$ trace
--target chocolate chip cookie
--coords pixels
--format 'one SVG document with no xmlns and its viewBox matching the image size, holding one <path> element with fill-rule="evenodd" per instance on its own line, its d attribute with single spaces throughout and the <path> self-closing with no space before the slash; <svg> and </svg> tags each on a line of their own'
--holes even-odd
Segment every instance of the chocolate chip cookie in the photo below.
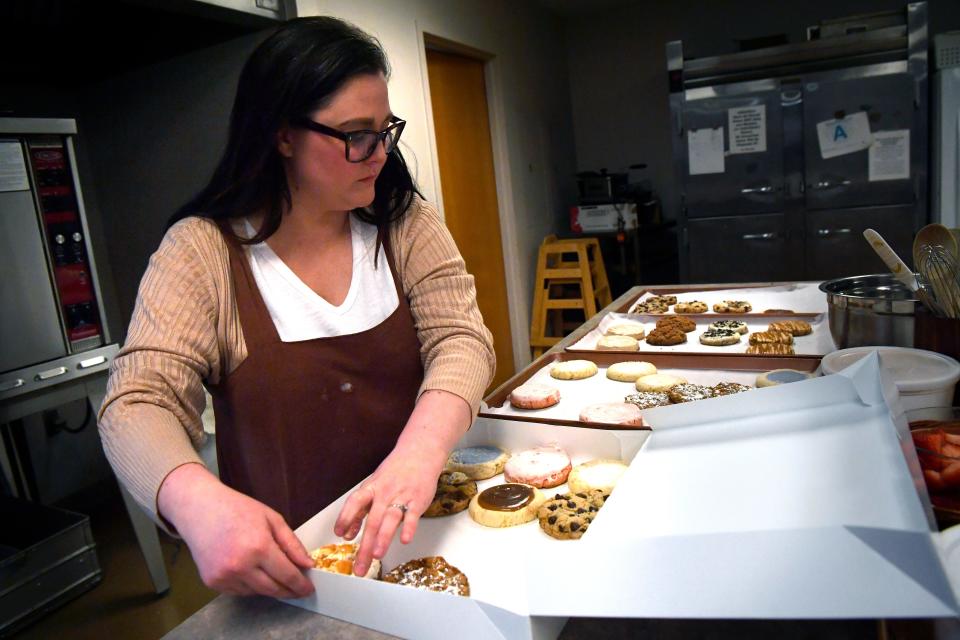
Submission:
<svg viewBox="0 0 960 640">
<path fill-rule="evenodd" d="M 478 489 L 475 481 L 471 480 L 463 472 L 444 472 L 440 477 L 434 499 L 424 513 L 422 517 L 440 517 L 454 514 L 463 511 L 467 508 L 472 497 L 477 494 Z"/>
<path fill-rule="evenodd" d="M 545 502 L 540 508 L 537 515 L 540 523 L 541 529 L 550 536 L 559 539 L 579 539 L 585 532 L 599 510 L 603 505 L 609 494 L 599 490 L 593 490 L 575 493 L 558 494 L 552 499 Z"/>
<path fill-rule="evenodd" d="M 678 302 L 674 307 L 674 311 L 679 314 L 694 314 L 705 313 L 708 308 L 705 302 L 699 301 L 692 301 L 688 302 Z"/>
<path fill-rule="evenodd" d="M 752 306 L 749 302 L 745 301 L 726 300 L 719 303 L 714 304 L 713 307 L 714 312 L 719 313 L 748 313 L 752 310 Z"/>
</svg>

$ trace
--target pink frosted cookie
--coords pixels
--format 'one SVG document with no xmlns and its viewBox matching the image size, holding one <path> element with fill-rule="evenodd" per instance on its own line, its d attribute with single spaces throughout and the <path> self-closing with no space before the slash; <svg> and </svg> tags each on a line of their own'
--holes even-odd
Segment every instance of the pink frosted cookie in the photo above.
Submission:
<svg viewBox="0 0 960 640">
<path fill-rule="evenodd" d="M 549 445 L 519 452 L 511 457 L 504 469 L 504 477 L 508 482 L 526 484 L 539 488 L 548 488 L 557 486 L 565 482 L 572 467 L 571 461 L 567 453 L 555 445 Z"/>
<path fill-rule="evenodd" d="M 616 402 L 589 405 L 581 411 L 579 418 L 582 422 L 613 424 L 628 426 L 643 426 L 644 422 L 639 408 L 635 403 Z"/>
<path fill-rule="evenodd" d="M 543 409 L 557 404 L 560 400 L 560 393 L 558 389 L 548 385 L 529 382 L 514 389 L 510 395 L 510 402 L 513 407 L 524 409 Z"/>
</svg>

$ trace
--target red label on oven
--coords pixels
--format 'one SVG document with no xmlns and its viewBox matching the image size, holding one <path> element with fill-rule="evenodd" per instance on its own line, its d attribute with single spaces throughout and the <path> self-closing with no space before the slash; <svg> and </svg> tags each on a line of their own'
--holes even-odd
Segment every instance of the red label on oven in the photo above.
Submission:
<svg viewBox="0 0 960 640">
<path fill-rule="evenodd" d="M 61 147 L 34 147 L 30 149 L 34 167 L 36 170 L 57 169 L 62 169 L 66 167 L 64 149 Z"/>
<path fill-rule="evenodd" d="M 85 324 L 80 326 L 68 329 L 68 337 L 71 342 L 100 335 L 100 328 L 98 324 Z"/>
<path fill-rule="evenodd" d="M 38 192 L 41 197 L 47 197 L 51 196 L 56 197 L 72 196 L 72 188 L 68 185 L 59 185 L 57 186 L 43 186 L 38 189 Z"/>
<path fill-rule="evenodd" d="M 55 267 L 55 277 L 62 305 L 70 305 L 94 301 L 94 296 L 92 284 L 86 264 L 69 264 Z"/>
<path fill-rule="evenodd" d="M 75 222 L 78 218 L 76 211 L 63 211 L 61 212 L 44 212 L 44 218 L 47 224 L 47 225 L 56 224 Z"/>
</svg>

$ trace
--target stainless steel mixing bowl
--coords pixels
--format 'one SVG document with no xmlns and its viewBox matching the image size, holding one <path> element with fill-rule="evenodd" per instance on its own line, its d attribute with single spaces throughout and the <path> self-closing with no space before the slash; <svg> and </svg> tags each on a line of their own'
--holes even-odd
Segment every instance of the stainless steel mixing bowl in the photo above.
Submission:
<svg viewBox="0 0 960 640">
<path fill-rule="evenodd" d="M 917 302 L 913 293 L 890 274 L 878 274 L 847 277 L 824 282 L 819 287 L 827 296 L 829 315 L 829 324 L 832 337 L 838 348 L 874 345 L 886 345 L 908 347 L 914 347 L 914 313 Z"/>
</svg>

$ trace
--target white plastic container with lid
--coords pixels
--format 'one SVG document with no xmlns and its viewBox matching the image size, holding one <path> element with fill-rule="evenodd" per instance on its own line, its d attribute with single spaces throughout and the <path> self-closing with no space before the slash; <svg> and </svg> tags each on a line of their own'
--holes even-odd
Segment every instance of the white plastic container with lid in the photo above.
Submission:
<svg viewBox="0 0 960 640">
<path fill-rule="evenodd" d="M 960 378 L 960 363 L 951 357 L 931 351 L 910 348 L 886 346 L 862 346 L 835 351 L 825 356 L 820 364 L 823 375 L 835 373 L 851 365 L 873 351 L 879 351 L 881 366 L 892 373 L 898 390 L 904 410 L 952 406 L 955 385 Z"/>
</svg>

